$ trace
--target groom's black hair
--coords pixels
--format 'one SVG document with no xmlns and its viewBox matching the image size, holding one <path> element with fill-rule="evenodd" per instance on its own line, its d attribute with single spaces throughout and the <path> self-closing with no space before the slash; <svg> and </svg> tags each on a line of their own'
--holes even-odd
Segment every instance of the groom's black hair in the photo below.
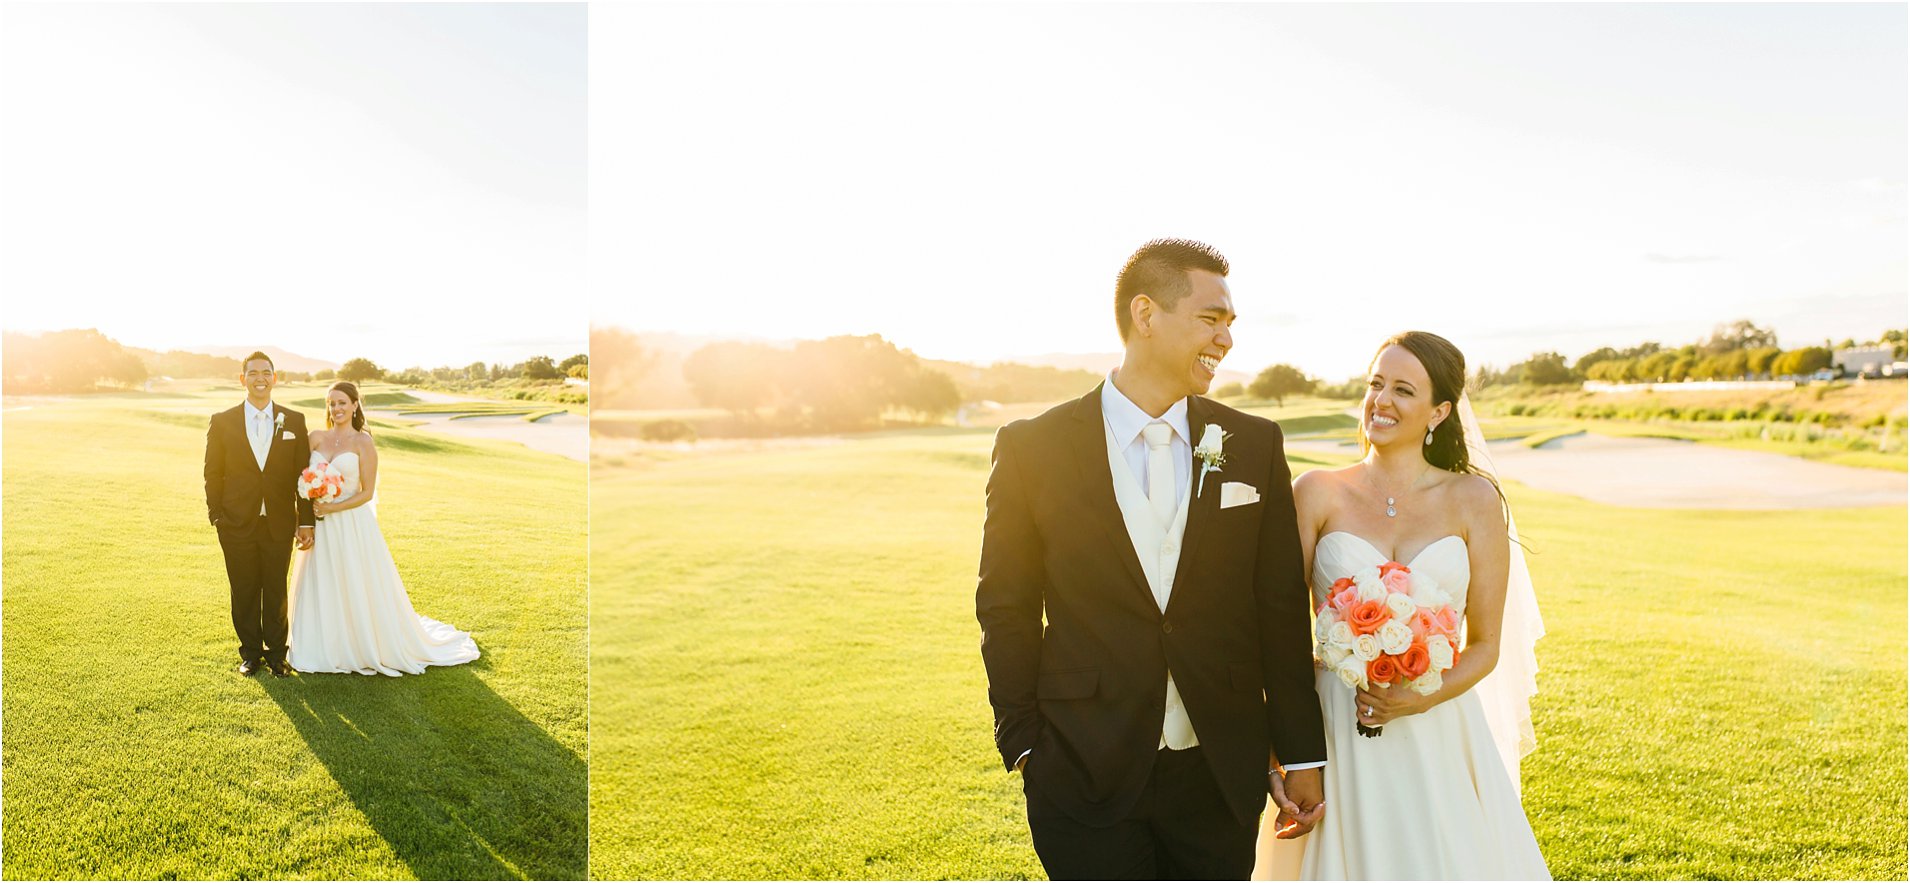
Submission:
<svg viewBox="0 0 1910 883">
<path fill-rule="evenodd" d="M 1138 294 L 1145 294 L 1170 312 L 1179 301 L 1192 291 L 1187 275 L 1190 270 L 1203 270 L 1225 278 L 1229 271 L 1228 260 L 1211 246 L 1193 240 L 1168 238 L 1150 241 L 1132 254 L 1116 279 L 1115 307 L 1121 339 L 1125 342 L 1133 330 L 1129 304 Z"/>
<path fill-rule="evenodd" d="M 266 361 L 273 371 L 277 371 L 272 359 L 262 351 L 254 351 L 244 358 L 241 363 L 241 369 L 243 373 L 246 364 L 255 360 L 262 360 Z"/>
</svg>

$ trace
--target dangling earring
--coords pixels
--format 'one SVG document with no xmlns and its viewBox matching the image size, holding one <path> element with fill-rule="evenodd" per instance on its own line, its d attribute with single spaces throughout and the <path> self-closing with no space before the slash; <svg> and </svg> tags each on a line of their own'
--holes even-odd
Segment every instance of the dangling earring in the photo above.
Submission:
<svg viewBox="0 0 1910 883">
<path fill-rule="evenodd" d="M 1433 428 L 1429 427 L 1424 440 L 1424 445 L 1429 446 L 1433 443 Z"/>
</svg>

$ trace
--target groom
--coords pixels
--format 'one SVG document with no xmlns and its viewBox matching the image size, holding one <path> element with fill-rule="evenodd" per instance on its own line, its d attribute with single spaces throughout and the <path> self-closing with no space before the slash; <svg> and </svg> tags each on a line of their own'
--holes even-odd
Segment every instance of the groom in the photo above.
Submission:
<svg viewBox="0 0 1910 883">
<path fill-rule="evenodd" d="M 244 404 L 212 416 L 208 430 L 204 477 L 209 519 L 217 531 L 230 584 L 232 620 L 240 642 L 239 674 L 248 676 L 267 665 L 277 677 L 287 676 L 287 575 L 293 542 L 302 550 L 312 547 L 315 521 L 311 503 L 297 494 L 298 478 L 310 458 L 303 414 L 277 406 L 270 400 L 277 376 L 271 359 L 262 352 L 253 352 L 243 361 L 241 379 L 248 393 Z"/>
<path fill-rule="evenodd" d="M 1132 255 L 1117 280 L 1115 308 L 1125 351 L 1123 365 L 1087 396 L 999 430 L 993 450 L 976 603 L 998 748 L 1006 768 L 1022 772 L 1034 848 L 1053 879 L 1247 879 L 1254 863 L 1258 818 L 1271 790 L 1283 807 L 1284 837 L 1306 832 L 1323 812 L 1324 735 L 1311 658 L 1308 590 L 1303 579 L 1294 505 L 1278 426 L 1203 398 L 1232 342 L 1228 262 L 1209 246 L 1185 240 L 1155 240 Z"/>
</svg>

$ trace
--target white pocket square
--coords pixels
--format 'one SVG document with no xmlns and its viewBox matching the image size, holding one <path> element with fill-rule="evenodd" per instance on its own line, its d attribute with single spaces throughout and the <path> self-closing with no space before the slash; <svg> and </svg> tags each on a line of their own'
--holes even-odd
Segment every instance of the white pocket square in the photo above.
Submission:
<svg viewBox="0 0 1910 883">
<path fill-rule="evenodd" d="M 1220 508 L 1225 509 L 1259 502 L 1261 498 L 1257 489 L 1246 483 L 1229 481 L 1222 484 Z"/>
<path fill-rule="evenodd" d="M 296 436 L 291 430 L 282 431 L 281 440 L 295 440 Z"/>
</svg>

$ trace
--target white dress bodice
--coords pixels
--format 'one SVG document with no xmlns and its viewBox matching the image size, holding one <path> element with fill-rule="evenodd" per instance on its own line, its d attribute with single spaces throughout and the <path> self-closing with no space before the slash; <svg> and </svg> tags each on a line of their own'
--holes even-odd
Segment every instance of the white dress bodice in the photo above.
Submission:
<svg viewBox="0 0 1910 883">
<path fill-rule="evenodd" d="M 1325 601 L 1328 589 L 1337 580 L 1352 575 L 1360 569 L 1382 564 L 1390 560 L 1368 540 L 1346 531 L 1332 531 L 1320 537 L 1316 545 L 1311 581 L 1312 592 L 1315 606 Z M 1433 542 L 1404 563 L 1412 572 L 1430 577 L 1453 598 L 1450 604 L 1456 614 L 1464 616 L 1470 577 L 1470 558 L 1465 540 L 1457 535 L 1449 535 Z"/>
</svg>

